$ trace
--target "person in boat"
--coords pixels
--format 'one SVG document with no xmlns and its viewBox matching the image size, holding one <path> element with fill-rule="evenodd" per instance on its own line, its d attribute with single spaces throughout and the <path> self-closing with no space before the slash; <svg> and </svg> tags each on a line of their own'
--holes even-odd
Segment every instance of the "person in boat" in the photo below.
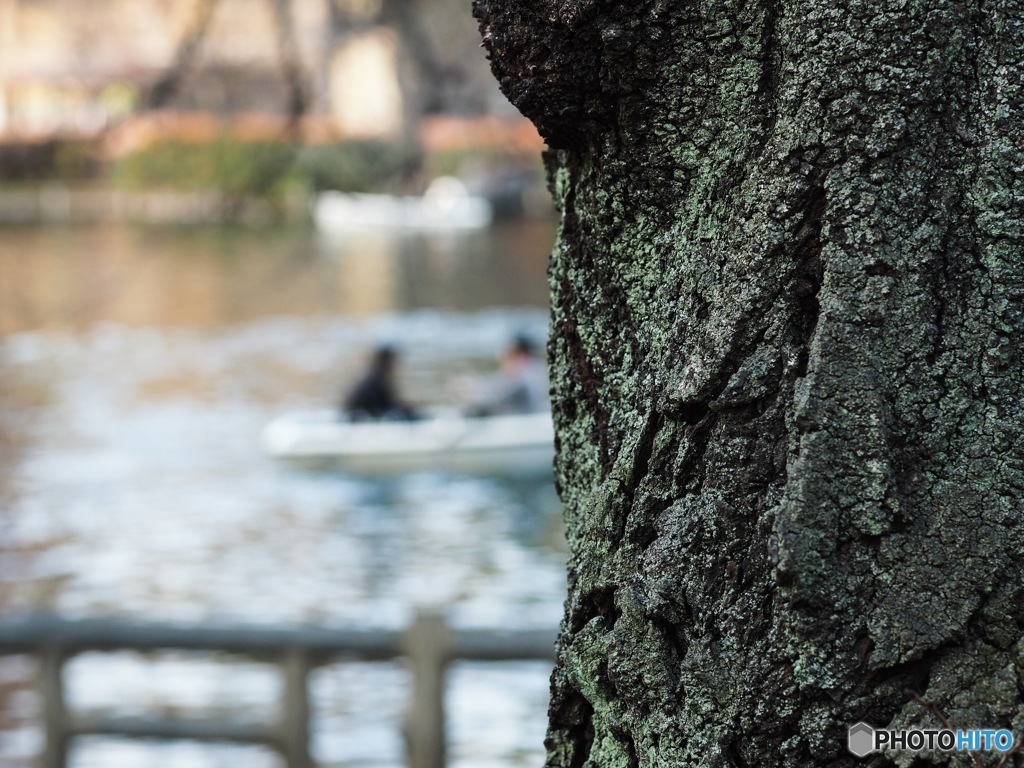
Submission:
<svg viewBox="0 0 1024 768">
<path fill-rule="evenodd" d="M 487 416 L 538 413 L 550 410 L 550 404 L 546 366 L 539 356 L 534 342 L 526 335 L 518 335 L 512 341 L 501 357 L 500 370 L 498 374 L 469 405 L 466 412 L 472 416 Z"/>
<path fill-rule="evenodd" d="M 411 420 L 416 418 L 416 411 L 398 397 L 395 383 L 398 355 L 396 350 L 388 345 L 376 348 L 371 358 L 368 370 L 347 395 L 342 404 L 344 416 L 352 420 L 384 419 Z"/>
</svg>

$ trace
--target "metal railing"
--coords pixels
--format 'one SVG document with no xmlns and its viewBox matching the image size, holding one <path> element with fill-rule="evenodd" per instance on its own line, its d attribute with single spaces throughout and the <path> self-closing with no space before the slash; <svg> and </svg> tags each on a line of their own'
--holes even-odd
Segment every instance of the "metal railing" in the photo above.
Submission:
<svg viewBox="0 0 1024 768">
<path fill-rule="evenodd" d="M 46 736 L 41 768 L 65 768 L 70 741 L 81 735 L 104 735 L 136 738 L 239 742 L 265 745 L 280 752 L 289 768 L 313 768 L 308 746 L 311 713 L 307 678 L 314 668 L 340 660 L 381 661 L 404 657 L 410 661 L 413 679 L 410 700 L 403 729 L 409 768 L 443 768 L 446 762 L 444 690 L 446 668 L 452 660 L 501 661 L 554 658 L 554 633 L 535 631 L 508 632 L 452 630 L 438 614 L 419 614 L 406 631 L 303 627 L 287 628 L 248 626 L 173 625 L 102 619 L 63 619 L 50 614 L 0 621 L 0 654 L 28 654 L 38 657 L 42 718 Z M 90 651 L 155 651 L 159 650 L 224 652 L 279 664 L 284 679 L 282 715 L 277 723 L 252 725 L 202 720 L 177 720 L 143 717 L 84 716 L 67 708 L 63 680 L 63 666 L 74 655 Z"/>
</svg>

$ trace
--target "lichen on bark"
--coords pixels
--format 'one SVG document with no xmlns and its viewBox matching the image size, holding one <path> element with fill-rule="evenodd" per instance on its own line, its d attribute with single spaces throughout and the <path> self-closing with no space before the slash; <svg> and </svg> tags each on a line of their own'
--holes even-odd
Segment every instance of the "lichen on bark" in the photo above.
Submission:
<svg viewBox="0 0 1024 768">
<path fill-rule="evenodd" d="M 548 766 L 796 766 L 911 765 L 911 755 L 891 753 L 859 762 L 845 750 L 845 727 L 861 719 L 879 726 L 936 725 L 937 711 L 957 726 L 1024 728 L 1024 519 L 1024 426 L 1021 357 L 1024 307 L 1024 8 L 1021 2 L 975 3 L 935 0 L 673 3 L 662 0 L 476 0 L 474 7 L 495 73 L 508 97 L 534 122 L 550 146 L 545 159 L 561 222 L 550 268 L 552 319 L 550 349 L 558 451 L 556 465 L 570 545 L 569 591 L 551 692 Z M 926 754 L 913 764 L 968 765 L 974 758 Z"/>
</svg>

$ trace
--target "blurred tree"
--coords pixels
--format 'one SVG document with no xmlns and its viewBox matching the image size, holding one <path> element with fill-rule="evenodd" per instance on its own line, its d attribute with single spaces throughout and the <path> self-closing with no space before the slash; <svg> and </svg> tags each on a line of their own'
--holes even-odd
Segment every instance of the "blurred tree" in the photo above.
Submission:
<svg viewBox="0 0 1024 768">
<path fill-rule="evenodd" d="M 209 28 L 218 0 L 197 0 L 192 20 L 186 29 L 178 46 L 174 60 L 166 72 L 151 86 L 141 105 L 146 109 L 158 109 L 167 105 L 179 91 L 185 78 L 194 65 L 200 47 Z"/>
<path fill-rule="evenodd" d="M 196 0 L 192 19 L 180 39 L 172 65 L 150 87 L 142 103 L 143 108 L 153 110 L 168 106 L 181 91 L 187 78 L 195 69 L 200 49 L 208 33 L 219 0 Z M 312 95 L 308 74 L 303 71 L 295 37 L 293 18 L 292 0 L 267 0 L 270 4 L 277 33 L 277 54 L 280 69 L 288 90 L 288 101 L 285 111 L 289 118 L 289 130 L 294 130 L 298 120 L 308 109 Z"/>
<path fill-rule="evenodd" d="M 551 148 L 545 159 L 562 220 L 551 263 L 553 400 L 558 439 L 557 478 L 565 508 L 570 551 L 568 599 L 552 687 L 548 766 L 850 766 L 863 764 L 845 751 L 846 726 L 858 720 L 895 727 L 922 724 L 1022 728 L 1024 673 L 1024 258 L 1024 4 L 926 0 L 683 3 L 544 0 L 475 0 L 483 36 L 502 90 L 537 126 Z M 870 765 L 1006 765 L 1011 758 L 903 754 Z"/>
<path fill-rule="evenodd" d="M 278 55 L 281 69 L 288 87 L 289 97 L 287 112 L 293 127 L 297 121 L 308 109 L 311 96 L 308 75 L 304 72 L 296 41 L 293 20 L 292 0 L 271 0 L 278 36 Z"/>
<path fill-rule="evenodd" d="M 331 34 L 334 45 L 343 40 L 346 34 L 378 24 L 389 27 L 397 36 L 402 57 L 406 94 L 414 103 L 414 111 L 418 114 L 483 114 L 492 107 L 485 95 L 494 89 L 482 56 L 474 55 L 478 42 L 471 20 L 466 17 L 462 0 L 432 0 L 428 3 L 421 0 L 330 0 L 329 5 Z"/>
<path fill-rule="evenodd" d="M 402 43 L 402 48 L 408 58 L 415 80 L 414 88 L 418 91 L 420 104 L 417 112 L 427 113 L 439 110 L 439 89 L 442 77 L 442 68 L 433 43 L 422 22 L 420 4 L 414 0 L 382 0 L 382 21 L 397 31 Z"/>
</svg>

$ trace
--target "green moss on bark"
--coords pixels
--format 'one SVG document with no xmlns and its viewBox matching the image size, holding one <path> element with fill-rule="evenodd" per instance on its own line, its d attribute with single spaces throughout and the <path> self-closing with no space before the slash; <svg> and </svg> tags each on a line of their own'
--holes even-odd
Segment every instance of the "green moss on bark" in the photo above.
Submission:
<svg viewBox="0 0 1024 768">
<path fill-rule="evenodd" d="M 944 712 L 956 726 L 1019 726 L 1024 530 L 1024 426 L 1021 364 L 1024 323 L 1024 151 L 1024 8 L 961 2 L 715 3 L 478 0 L 476 8 L 496 73 L 508 95 L 537 125 L 551 146 L 546 162 L 562 221 L 551 264 L 553 398 L 558 438 L 558 479 L 569 527 L 570 587 L 553 684 L 549 739 L 549 766 L 863 766 L 845 750 L 845 728 L 858 720 L 899 726 Z M 887 755 L 873 763 L 910 765 L 907 755 Z"/>
</svg>

